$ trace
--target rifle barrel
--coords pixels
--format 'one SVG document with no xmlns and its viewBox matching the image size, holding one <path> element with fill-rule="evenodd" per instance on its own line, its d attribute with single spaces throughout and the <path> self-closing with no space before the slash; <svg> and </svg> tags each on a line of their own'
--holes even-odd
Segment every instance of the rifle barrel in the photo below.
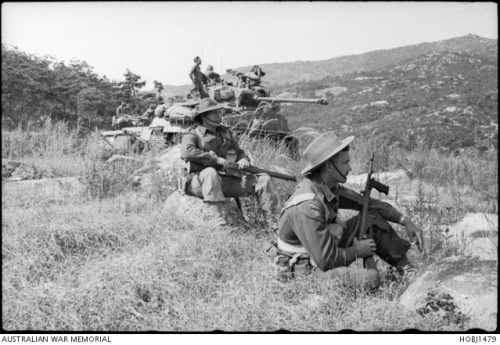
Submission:
<svg viewBox="0 0 500 345">
<path fill-rule="evenodd" d="M 259 101 L 275 102 L 286 103 L 313 103 L 317 104 L 326 105 L 328 104 L 328 101 L 324 98 L 317 99 L 303 98 L 293 98 L 273 97 L 257 97 L 256 100 Z"/>
<path fill-rule="evenodd" d="M 264 169 L 253 166 L 249 166 L 249 167 L 242 169 L 241 170 L 252 174 L 265 173 L 272 177 L 290 181 L 297 181 L 295 176 L 294 176 L 283 174 L 269 170 Z M 234 170 L 239 170 L 238 165 L 239 164 L 233 163 L 229 163 L 227 168 Z"/>
</svg>

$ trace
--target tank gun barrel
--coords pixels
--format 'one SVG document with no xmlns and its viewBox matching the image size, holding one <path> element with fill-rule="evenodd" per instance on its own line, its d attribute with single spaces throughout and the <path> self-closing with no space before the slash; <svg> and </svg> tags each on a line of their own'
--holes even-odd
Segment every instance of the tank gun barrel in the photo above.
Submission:
<svg viewBox="0 0 500 345">
<path fill-rule="evenodd" d="M 284 103 L 312 103 L 324 105 L 328 105 L 328 100 L 324 98 L 317 99 L 305 98 L 293 98 L 271 97 L 262 97 L 256 96 L 253 98 L 257 101 L 275 102 Z"/>
</svg>

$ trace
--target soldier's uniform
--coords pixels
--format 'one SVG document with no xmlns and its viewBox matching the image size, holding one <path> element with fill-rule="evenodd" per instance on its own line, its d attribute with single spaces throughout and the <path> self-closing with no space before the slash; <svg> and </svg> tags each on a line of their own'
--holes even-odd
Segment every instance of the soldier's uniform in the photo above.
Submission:
<svg viewBox="0 0 500 345">
<path fill-rule="evenodd" d="M 363 196 L 334 182 L 331 188 L 326 186 L 319 174 L 311 173 L 352 142 L 353 136 L 341 142 L 332 133 L 327 133 L 309 145 L 304 154 L 306 160 L 311 162 L 301 173 L 305 176 L 285 205 L 281 213 L 278 228 L 277 254 L 274 259 L 274 264 L 281 277 L 292 277 L 298 274 L 308 274 L 312 272 L 326 279 L 337 279 L 348 285 L 359 287 L 376 287 L 379 283 L 379 275 L 375 268 L 359 268 L 349 267 L 357 258 L 357 249 L 352 244 L 359 216 L 353 217 L 346 221 L 342 220 L 338 213 L 338 209 L 348 209 L 361 211 L 363 207 Z M 405 255 L 411 244 L 400 237 L 388 222 L 401 223 L 402 214 L 389 204 L 370 197 L 366 228 L 366 232 L 375 242 L 375 254 L 392 266 L 398 266 L 407 259 Z"/>
<path fill-rule="evenodd" d="M 189 75 L 193 83 L 193 87 L 191 91 L 192 94 L 198 92 L 201 99 L 209 97 L 208 96 L 208 94 L 205 89 L 203 83 L 202 78 L 202 74 L 198 63 L 196 63 L 196 57 L 195 59 L 195 64 L 191 69 Z"/>
<path fill-rule="evenodd" d="M 308 273 L 317 269 L 321 277 L 326 278 L 342 277 L 345 283 L 352 283 L 357 286 L 358 281 L 350 282 L 349 280 L 355 279 L 360 281 L 364 279 L 368 283 L 372 278 L 370 270 L 351 268 L 345 269 L 358 258 L 355 247 L 347 247 L 347 242 L 355 229 L 358 216 L 353 217 L 345 222 L 341 220 L 338 214 L 339 208 L 343 209 L 362 210 L 362 195 L 339 185 L 331 190 L 324 186 L 318 178 L 307 178 L 303 179 L 285 205 L 279 221 L 278 252 L 275 262 L 279 267 L 290 268 L 290 273 L 297 272 Z M 399 236 L 387 221 L 398 223 L 402 215 L 390 205 L 379 200 L 371 198 L 367 222 L 367 228 L 373 228 L 373 238 L 377 246 L 376 254 L 391 265 L 396 264 L 410 248 L 410 244 Z M 294 262 L 290 265 L 290 260 L 297 260 Z"/>
<path fill-rule="evenodd" d="M 165 113 L 168 107 L 166 104 L 160 104 L 155 108 L 154 113 L 155 117 L 161 118 L 165 116 Z"/>
<path fill-rule="evenodd" d="M 185 161 L 199 165 L 202 170 L 197 172 L 191 173 L 187 176 L 186 193 L 199 197 L 208 202 L 219 202 L 224 201 L 226 197 L 244 197 L 255 193 L 263 210 L 268 217 L 274 217 L 278 201 L 277 197 L 273 190 L 269 174 L 248 174 L 230 170 L 226 172 L 220 170 L 216 163 L 216 157 L 226 158 L 230 162 L 237 162 L 244 158 L 250 161 L 247 155 L 239 146 L 231 131 L 225 126 L 218 127 L 215 133 L 200 125 L 195 125 L 183 134 L 181 145 L 181 156 Z"/>
</svg>

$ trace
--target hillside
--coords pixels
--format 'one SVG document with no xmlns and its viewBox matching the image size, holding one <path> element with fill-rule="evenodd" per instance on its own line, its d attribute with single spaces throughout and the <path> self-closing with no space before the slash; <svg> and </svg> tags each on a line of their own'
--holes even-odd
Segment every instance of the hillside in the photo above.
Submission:
<svg viewBox="0 0 500 345">
<path fill-rule="evenodd" d="M 283 108 L 292 129 L 311 127 L 318 131 L 335 130 L 342 135 L 372 136 L 411 149 L 420 142 L 436 147 L 454 150 L 470 147 L 485 149 L 498 146 L 498 41 L 472 35 L 447 40 L 420 44 L 318 61 L 265 64 L 260 65 L 266 72 L 265 78 L 273 95 L 287 93 L 301 97 L 316 97 L 325 96 L 330 98 L 330 106 L 306 105 L 287 106 Z M 190 90 L 189 85 L 175 87 L 167 86 L 167 92 Z M 247 71 L 250 65 L 236 70 Z"/>
<path fill-rule="evenodd" d="M 293 83 L 299 81 L 319 80 L 327 76 L 340 76 L 359 71 L 373 71 L 391 65 L 425 54 L 436 52 L 473 52 L 477 54 L 485 53 L 490 49 L 497 46 L 497 40 L 484 38 L 474 35 L 466 35 L 468 36 L 459 37 L 446 40 L 418 44 L 383 50 L 379 50 L 361 54 L 343 56 L 325 60 L 313 61 L 299 61 L 282 63 L 261 64 L 255 61 L 266 73 L 265 79 L 271 85 Z M 232 68 L 246 73 L 252 66 L 241 66 L 243 67 Z M 227 73 L 223 77 L 228 78 Z"/>
<path fill-rule="evenodd" d="M 303 97 L 318 96 L 325 92 L 331 99 L 330 105 L 323 107 L 301 105 L 285 108 L 291 128 L 312 127 L 319 130 L 326 128 L 345 134 L 381 137 L 391 143 L 397 143 L 409 148 L 413 148 L 418 141 L 441 148 L 459 149 L 472 146 L 486 148 L 497 145 L 498 139 L 498 47 L 490 45 L 484 49 L 477 52 L 435 52 L 424 54 L 390 66 L 371 71 L 363 71 L 347 74 L 341 77 L 329 77 L 320 81 L 297 83 L 290 86 L 279 86 L 277 92 L 293 92 Z"/>
</svg>

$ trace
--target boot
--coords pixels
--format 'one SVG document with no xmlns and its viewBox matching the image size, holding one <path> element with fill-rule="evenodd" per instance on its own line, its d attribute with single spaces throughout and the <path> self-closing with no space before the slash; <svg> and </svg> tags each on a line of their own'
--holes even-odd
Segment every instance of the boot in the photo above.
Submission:
<svg viewBox="0 0 500 345">
<path fill-rule="evenodd" d="M 210 222 L 210 223 L 214 224 L 214 227 L 218 227 L 227 226 L 227 222 L 226 222 L 223 210 L 223 203 L 219 202 L 207 202 L 208 206 L 208 212 L 211 217 Z"/>
<path fill-rule="evenodd" d="M 406 254 L 392 267 L 395 271 L 397 278 L 401 279 L 405 277 L 409 277 L 413 276 L 416 272 L 417 270 L 413 265 L 408 258 Z"/>
</svg>

